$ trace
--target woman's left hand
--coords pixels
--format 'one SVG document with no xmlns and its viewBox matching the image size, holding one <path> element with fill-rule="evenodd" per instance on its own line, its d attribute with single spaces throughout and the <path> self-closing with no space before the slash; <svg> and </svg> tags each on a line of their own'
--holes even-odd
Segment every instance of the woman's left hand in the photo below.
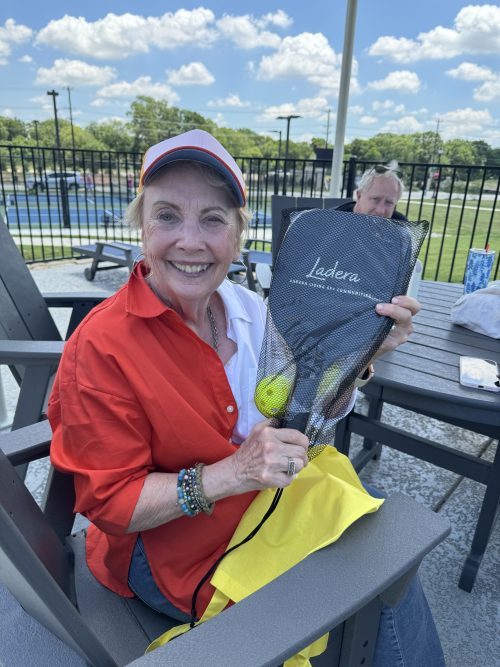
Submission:
<svg viewBox="0 0 500 667">
<path fill-rule="evenodd" d="M 371 361 L 376 359 L 385 353 L 394 350 L 400 345 L 406 342 L 408 338 L 413 331 L 412 317 L 418 313 L 420 309 L 420 303 L 415 299 L 409 296 L 401 295 L 393 298 L 391 304 L 377 304 L 376 311 L 379 315 L 387 316 L 394 320 L 394 325 Z"/>
</svg>

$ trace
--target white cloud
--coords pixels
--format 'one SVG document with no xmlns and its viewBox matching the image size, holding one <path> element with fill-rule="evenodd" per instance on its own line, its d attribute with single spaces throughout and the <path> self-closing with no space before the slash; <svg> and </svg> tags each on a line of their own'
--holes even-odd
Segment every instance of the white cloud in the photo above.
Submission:
<svg viewBox="0 0 500 667">
<path fill-rule="evenodd" d="M 7 107 L 2 110 L 1 115 L 7 117 L 13 117 L 14 115 L 13 110 L 10 108 Z"/>
<path fill-rule="evenodd" d="M 361 105 L 355 105 L 349 107 L 349 113 L 356 115 L 362 114 L 364 111 L 364 107 Z"/>
<path fill-rule="evenodd" d="M 446 74 L 454 78 L 467 81 L 483 81 L 494 80 L 498 77 L 490 68 L 467 62 L 463 62 L 456 68 L 446 71 Z"/>
<path fill-rule="evenodd" d="M 359 122 L 364 125 L 369 125 L 374 124 L 378 122 L 378 120 L 376 117 L 369 115 L 364 115 L 360 117 Z"/>
<path fill-rule="evenodd" d="M 232 107 L 239 108 L 246 107 L 250 106 L 250 102 L 245 101 L 245 102 L 240 99 L 239 95 L 231 93 L 225 98 L 220 98 L 213 100 L 209 101 L 207 105 L 210 107 Z"/>
<path fill-rule="evenodd" d="M 369 83 L 368 87 L 377 90 L 395 90 L 399 92 L 416 94 L 420 90 L 421 84 L 419 77 L 416 73 L 406 70 L 392 71 L 383 80 L 374 81 Z"/>
<path fill-rule="evenodd" d="M 404 37 L 382 36 L 368 48 L 369 55 L 386 57 L 394 62 L 405 63 L 413 62 L 424 59 L 443 59 L 450 58 L 467 53 L 493 53 L 498 54 L 500 50 L 500 6 L 489 4 L 482 5 L 469 5 L 461 9 L 455 18 L 453 28 L 438 26 L 430 31 L 420 33 L 415 40 Z"/>
<path fill-rule="evenodd" d="M 18 61 L 22 63 L 29 63 L 33 62 L 33 58 L 29 55 L 26 54 L 19 58 Z"/>
<path fill-rule="evenodd" d="M 180 9 L 174 13 L 167 13 L 159 17 L 145 17 L 128 13 L 120 15 L 109 13 L 103 18 L 91 23 L 84 18 L 66 15 L 62 18 L 50 21 L 36 36 L 35 43 L 71 53 L 102 59 L 122 59 L 140 53 L 148 53 L 152 47 L 163 49 L 171 49 L 191 44 L 203 47 L 208 46 L 216 40 L 217 34 L 213 27 L 215 16 L 210 10 L 201 7 L 193 10 Z"/>
<path fill-rule="evenodd" d="M 0 26 L 0 65 L 5 65 L 8 61 L 8 57 L 11 54 L 13 45 L 21 44 L 27 41 L 31 38 L 33 31 L 26 26 L 17 24 L 14 19 L 9 18 L 5 21 L 4 26 Z"/>
<path fill-rule="evenodd" d="M 393 110 L 395 106 L 395 102 L 391 100 L 387 99 L 383 101 L 380 101 L 377 100 L 372 103 L 372 109 L 375 111 L 386 111 Z"/>
<path fill-rule="evenodd" d="M 138 54 L 148 53 L 154 48 L 165 50 L 194 45 L 203 49 L 212 45 L 219 39 L 226 38 L 232 41 L 241 49 L 250 49 L 258 47 L 278 48 L 281 41 L 281 36 L 266 29 L 267 25 L 285 29 L 292 24 L 292 19 L 282 10 L 266 14 L 258 19 L 248 14 L 239 16 L 225 15 L 217 21 L 213 12 L 203 7 L 199 7 L 192 10 L 181 9 L 158 16 L 145 16 L 129 13 L 119 14 L 109 13 L 101 19 L 90 21 L 83 17 L 71 16 L 67 14 L 63 18 L 52 20 L 37 33 L 35 44 L 61 50 L 66 53 L 103 59 L 122 59 Z"/>
<path fill-rule="evenodd" d="M 399 134 L 405 134 L 419 132 L 424 129 L 424 125 L 420 122 L 410 115 L 411 116 L 405 116 L 398 119 L 391 120 L 386 123 L 382 129 L 382 132 L 387 132 Z"/>
<path fill-rule="evenodd" d="M 267 107 L 258 119 L 259 122 L 268 122 L 274 120 L 279 116 L 299 115 L 303 118 L 314 118 L 316 119 L 325 118 L 329 107 L 329 103 L 325 97 L 318 96 L 313 98 L 304 98 L 295 103 L 286 103 Z M 295 126 L 300 126 L 300 119 L 295 119 L 291 121 Z M 297 127 L 298 131 L 301 128 Z"/>
<path fill-rule="evenodd" d="M 483 81 L 481 85 L 474 89 L 473 99 L 480 101 L 491 101 L 500 97 L 500 73 L 494 71 L 488 67 L 478 65 L 473 63 L 463 62 L 456 68 L 449 70 L 445 73 L 454 78 L 466 81 Z"/>
<path fill-rule="evenodd" d="M 166 84 L 154 83 L 150 76 L 142 76 L 132 82 L 123 81 L 114 83 L 100 89 L 96 92 L 96 97 L 109 99 L 119 97 L 135 97 L 139 95 L 151 96 L 156 99 L 166 100 L 171 103 L 175 103 L 181 98 Z"/>
<path fill-rule="evenodd" d="M 56 59 L 51 68 L 40 67 L 37 72 L 36 84 L 43 85 L 73 86 L 77 87 L 94 86 L 103 86 L 111 82 L 116 76 L 116 71 L 111 67 L 100 67 L 86 63 L 80 60 Z"/>
<path fill-rule="evenodd" d="M 466 138 L 489 129 L 495 124 L 494 120 L 488 110 L 475 110 L 471 108 L 464 108 L 455 110 L 445 113 L 439 115 L 441 123 L 440 132 L 443 138 L 447 139 L 456 137 Z"/>
<path fill-rule="evenodd" d="M 53 103 L 51 98 L 46 95 L 40 95 L 38 96 L 32 97 L 29 101 L 37 105 L 39 110 L 48 113 L 53 113 Z"/>
<path fill-rule="evenodd" d="M 274 54 L 262 57 L 259 63 L 256 76 L 260 80 L 269 81 L 280 79 L 306 80 L 319 88 L 322 96 L 338 92 L 340 77 L 341 56 L 337 56 L 322 33 L 307 33 L 286 37 L 282 41 L 278 50 Z M 359 85 L 356 78 L 357 70 L 357 62 L 353 59 L 350 90 L 352 94 L 359 90 Z"/>
<path fill-rule="evenodd" d="M 261 47 L 278 48 L 281 41 L 281 36 L 263 29 L 262 28 L 262 23 L 250 15 L 235 16 L 225 15 L 216 22 L 217 27 L 222 35 L 233 42 L 241 49 L 251 49 Z"/>
<path fill-rule="evenodd" d="M 500 75 L 493 81 L 487 81 L 480 86 L 474 90 L 474 99 L 480 101 L 491 101 L 495 99 L 500 99 Z"/>
<path fill-rule="evenodd" d="M 226 119 L 223 115 L 222 113 L 218 112 L 215 116 L 214 120 L 219 127 L 228 127 L 229 125 Z"/>
<path fill-rule="evenodd" d="M 119 116 L 109 116 L 105 117 L 101 117 L 96 121 L 98 125 L 102 124 L 118 122 L 121 123 L 127 122 L 127 119 L 123 117 Z"/>
<path fill-rule="evenodd" d="M 167 70 L 167 79 L 168 83 L 174 86 L 195 85 L 201 85 L 206 86 L 211 84 L 215 81 L 214 77 L 202 62 L 192 62 L 186 65 L 182 65 L 178 70 Z"/>
<path fill-rule="evenodd" d="M 500 147 L 500 130 L 489 129 L 484 131 L 483 135 L 483 139 L 493 147 Z"/>
<path fill-rule="evenodd" d="M 265 15 L 260 19 L 259 23 L 263 28 L 269 24 L 277 25 L 277 27 L 284 28 L 290 27 L 293 23 L 293 19 L 286 14 L 287 13 L 280 9 L 273 13 L 269 13 Z"/>
</svg>

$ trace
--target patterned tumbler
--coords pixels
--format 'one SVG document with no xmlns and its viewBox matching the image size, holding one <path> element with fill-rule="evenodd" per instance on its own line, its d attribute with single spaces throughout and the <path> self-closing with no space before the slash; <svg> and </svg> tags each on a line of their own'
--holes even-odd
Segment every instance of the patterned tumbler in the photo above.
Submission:
<svg viewBox="0 0 500 667">
<path fill-rule="evenodd" d="M 480 289 L 487 287 L 494 261 L 495 251 L 491 250 L 471 248 L 469 251 L 467 261 L 464 277 L 464 295 Z"/>
</svg>

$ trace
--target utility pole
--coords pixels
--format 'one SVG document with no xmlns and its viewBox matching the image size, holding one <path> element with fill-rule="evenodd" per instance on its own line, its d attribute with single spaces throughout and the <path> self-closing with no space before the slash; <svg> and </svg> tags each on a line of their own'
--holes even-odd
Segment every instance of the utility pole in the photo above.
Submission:
<svg viewBox="0 0 500 667">
<path fill-rule="evenodd" d="M 276 163 L 274 178 L 274 194 L 278 195 L 278 176 L 279 164 L 281 157 L 282 135 L 282 130 L 269 130 L 270 132 L 279 134 L 278 155 Z"/>
<path fill-rule="evenodd" d="M 65 179 L 62 175 L 59 180 L 60 188 L 61 202 L 63 222 L 63 227 L 70 227 L 69 203 L 68 199 L 67 184 Z M 55 122 L 56 142 L 57 149 L 56 152 L 57 157 L 55 161 L 55 166 L 57 165 L 60 171 L 62 171 L 61 159 L 59 126 L 58 122 L 56 97 L 60 94 L 53 89 L 52 91 L 47 91 L 47 95 L 52 96 L 53 100 L 54 118 Z"/>
<path fill-rule="evenodd" d="M 47 95 L 52 96 L 53 100 L 54 122 L 55 122 L 56 144 L 57 148 L 60 149 L 60 143 L 59 126 L 58 121 L 57 110 L 56 97 L 60 94 L 54 90 L 50 91 L 47 91 Z"/>
<path fill-rule="evenodd" d="M 284 174 L 283 177 L 283 195 L 286 195 L 286 185 L 287 167 L 287 163 L 289 151 L 289 142 L 290 124 L 291 120 L 297 118 L 301 118 L 301 115 L 294 115 L 293 114 L 286 116 L 280 116 L 276 119 L 282 119 L 287 121 L 286 145 L 285 150 Z"/>
<path fill-rule="evenodd" d="M 35 135 L 37 149 L 39 146 L 39 138 L 38 127 L 39 123 L 38 119 L 33 121 L 35 129 Z"/>
<path fill-rule="evenodd" d="M 36 150 L 37 156 L 37 158 L 36 163 L 38 167 L 40 177 L 41 181 L 43 177 L 42 166 L 42 162 L 40 154 L 39 145 L 39 133 L 38 128 L 39 122 L 38 120 L 34 120 L 35 136 L 37 151 Z M 36 173 L 36 169 L 35 167 L 35 171 Z"/>
<path fill-rule="evenodd" d="M 328 147 L 329 130 L 330 122 L 330 116 L 331 110 L 332 109 L 328 108 L 327 113 L 327 121 L 326 132 L 325 145 L 325 149 L 329 148 Z"/>
<path fill-rule="evenodd" d="M 269 130 L 269 132 L 276 133 L 279 135 L 278 155 L 278 158 L 276 159 L 280 160 L 281 156 L 282 135 L 282 131 L 280 130 Z"/>
<path fill-rule="evenodd" d="M 75 148 L 75 140 L 74 133 L 73 118 L 72 113 L 71 94 L 71 90 L 69 86 L 67 86 L 68 99 L 69 107 L 70 122 L 72 141 L 72 145 L 74 151 Z"/>
<path fill-rule="evenodd" d="M 438 153 L 439 136 L 439 132 L 440 120 L 438 117 L 437 121 L 435 135 L 433 149 L 432 161 L 434 161 L 437 151 Z"/>
</svg>

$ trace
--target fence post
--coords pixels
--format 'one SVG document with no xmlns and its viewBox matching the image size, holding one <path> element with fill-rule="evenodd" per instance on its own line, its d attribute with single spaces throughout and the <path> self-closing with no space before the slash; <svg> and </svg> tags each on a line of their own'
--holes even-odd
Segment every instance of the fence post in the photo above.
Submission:
<svg viewBox="0 0 500 667">
<path fill-rule="evenodd" d="M 349 160 L 348 171 L 347 186 L 346 191 L 346 195 L 348 198 L 352 198 L 356 185 L 355 181 L 356 177 L 356 156 L 351 156 Z"/>
<path fill-rule="evenodd" d="M 64 177 L 60 177 L 60 188 L 61 202 L 63 222 L 63 227 L 70 227 L 70 216 L 68 194 L 68 189 L 66 181 Z"/>
</svg>

